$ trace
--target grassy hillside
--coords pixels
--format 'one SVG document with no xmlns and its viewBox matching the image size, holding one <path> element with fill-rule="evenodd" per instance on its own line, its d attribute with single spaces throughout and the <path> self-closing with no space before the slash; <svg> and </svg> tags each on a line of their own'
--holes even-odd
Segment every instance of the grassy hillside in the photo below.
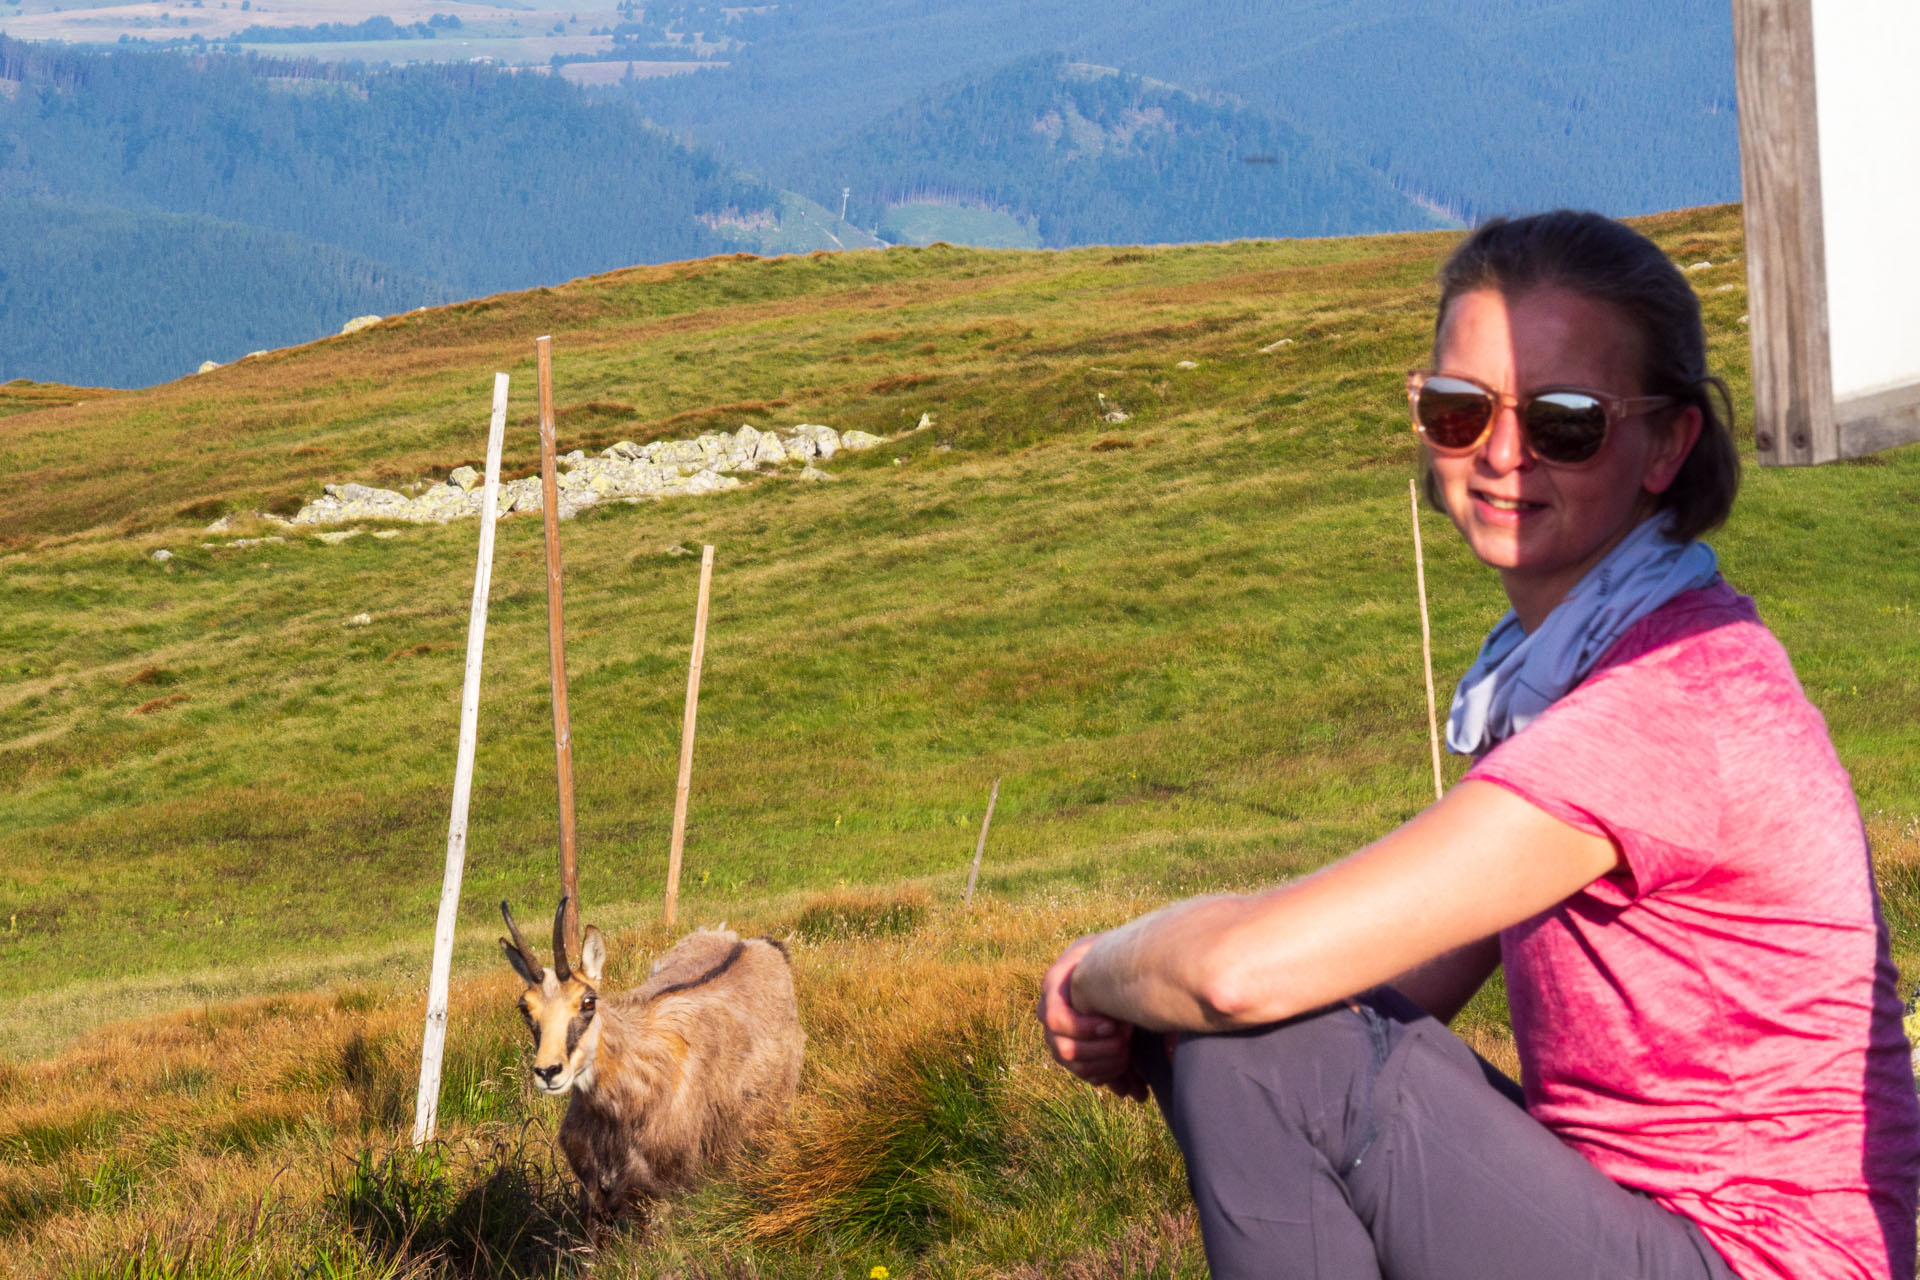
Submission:
<svg viewBox="0 0 1920 1280">
<path fill-rule="evenodd" d="M 1416 811 L 1429 795 L 1405 490 L 1414 459 L 1397 377 L 1424 352 L 1442 234 L 1042 254 L 931 249 L 642 268 L 421 314 L 154 389 L 89 401 L 70 389 L 0 388 L 0 915 L 0 999 L 23 1011 L 0 1030 L 0 1233 L 29 1272 L 104 1270 L 133 1253 L 209 1275 L 274 1274 L 313 1262 L 325 1274 L 866 1275 L 1193 1275 L 1200 1265 L 1173 1155 L 1141 1113 L 1095 1100 L 1042 1068 L 1026 1009 L 1043 959 L 1064 940 L 1178 894 L 1273 881 L 1333 858 Z M 773 475 L 728 494 L 592 512 L 564 526 L 584 917 L 613 928 L 616 973 L 635 975 L 666 935 L 657 925 L 697 561 L 676 549 L 719 548 L 681 917 L 792 934 L 813 1045 L 796 1120 L 755 1166 L 592 1255 L 577 1255 L 550 1147 L 554 1108 L 527 1095 L 495 935 L 502 896 L 536 919 L 557 897 L 540 526 L 516 517 L 500 526 L 442 1151 L 399 1163 L 445 828 L 475 527 L 408 528 L 387 539 L 202 547 L 213 515 L 313 497 L 324 480 L 405 483 L 478 458 L 492 370 L 514 375 L 510 465 L 533 462 L 532 337 L 554 333 L 562 448 L 803 420 L 900 436 L 878 451 L 834 460 L 832 485 Z M 1910 567 L 1920 549 L 1920 449 L 1844 467 L 1749 473 L 1721 558 L 1784 639 L 1862 797 L 1902 967 L 1920 972 L 1920 640 Z M 1702 289 L 1718 364 L 1747 415 L 1744 273 L 1736 209 L 1667 214 L 1646 223 Z M 1496 584 L 1426 515 L 1437 669 L 1457 673 L 1502 605 Z M 953 906 L 993 779 L 1002 780 L 978 909 Z M 1470 1016 L 1478 1044 L 1503 1052 L 1497 989 Z"/>
</svg>

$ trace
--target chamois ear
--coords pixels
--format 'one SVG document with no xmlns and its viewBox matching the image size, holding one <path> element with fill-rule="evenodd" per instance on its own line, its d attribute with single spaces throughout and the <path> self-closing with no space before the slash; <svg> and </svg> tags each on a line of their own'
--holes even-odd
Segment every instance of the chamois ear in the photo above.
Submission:
<svg viewBox="0 0 1920 1280">
<path fill-rule="evenodd" d="M 605 958 L 605 946 L 603 936 L 596 926 L 589 925 L 583 934 L 581 954 L 582 969 L 588 981 L 597 984 L 601 979 Z"/>
<path fill-rule="evenodd" d="M 520 977 L 531 986 L 541 986 L 544 980 L 544 974 L 532 971 L 525 957 L 507 938 L 501 938 L 500 942 L 509 964 Z"/>
<path fill-rule="evenodd" d="M 507 902 L 503 900 L 500 905 L 503 916 L 511 936 L 511 941 L 500 939 L 512 968 L 531 986 L 541 986 L 544 981 L 544 967 L 537 956 L 526 942 L 511 914 Z"/>
</svg>

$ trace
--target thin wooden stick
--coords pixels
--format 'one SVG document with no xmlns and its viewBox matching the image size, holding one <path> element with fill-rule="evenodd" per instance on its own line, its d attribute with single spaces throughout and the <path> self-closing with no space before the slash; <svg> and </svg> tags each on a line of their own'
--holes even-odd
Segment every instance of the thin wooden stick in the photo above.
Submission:
<svg viewBox="0 0 1920 1280">
<path fill-rule="evenodd" d="M 1417 481 L 1410 479 L 1413 537 L 1422 634 L 1426 697 L 1429 722 L 1431 756 L 1436 799 L 1442 799 L 1444 795 L 1431 650 L 1430 626 L 1424 575 L 1424 566 L 1419 517 L 1419 498 Z"/>
<path fill-rule="evenodd" d="M 973 897 L 981 864 L 989 828 L 997 801 L 1000 778 L 995 778 L 990 791 L 989 802 L 976 845 L 962 902 L 970 905 Z"/>
<path fill-rule="evenodd" d="M 699 692 L 703 664 L 711 582 L 715 550 L 711 545 L 703 546 L 695 624 L 683 721 L 683 732 L 677 784 L 664 912 L 665 923 L 675 923 L 689 798 Z"/>
<path fill-rule="evenodd" d="M 577 954 L 579 941 L 575 813 L 563 613 L 563 575 L 558 523 L 559 514 L 550 335 L 536 338 L 542 478 L 542 505 L 546 548 L 550 677 L 557 773 L 561 886 L 565 900 L 565 932 L 569 954 Z"/>
<path fill-rule="evenodd" d="M 466 846 L 469 802 L 477 740 L 477 722 L 482 662 L 493 556 L 497 494 L 508 398 L 508 374 L 496 373 L 487 451 L 476 573 L 471 602 L 456 768 L 441 898 L 437 919 L 412 1143 L 417 1148 L 434 1137 L 437 1126 L 437 1107 L 448 1015 L 449 974 Z"/>
</svg>

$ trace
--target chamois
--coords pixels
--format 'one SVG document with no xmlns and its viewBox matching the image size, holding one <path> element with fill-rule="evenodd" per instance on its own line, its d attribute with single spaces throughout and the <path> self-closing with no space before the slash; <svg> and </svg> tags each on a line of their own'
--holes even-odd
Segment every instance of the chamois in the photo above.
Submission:
<svg viewBox="0 0 1920 1280">
<path fill-rule="evenodd" d="M 518 1004 L 536 1044 L 532 1073 L 537 1087 L 549 1096 L 573 1094 L 559 1131 L 560 1144 L 582 1187 L 583 1211 L 594 1222 L 645 1209 L 652 1200 L 692 1185 L 703 1170 L 726 1162 L 762 1127 L 791 1105 L 804 1046 L 785 947 L 769 938 L 741 939 L 730 929 L 702 929 L 689 934 L 656 960 L 645 983 L 628 992 L 602 997 L 598 990 L 606 948 L 598 928 L 585 929 L 578 970 L 568 963 L 565 945 L 563 897 L 554 921 L 554 968 L 546 969 L 522 936 L 504 900 L 500 906 L 512 939 L 500 939 L 509 963 L 528 985 Z"/>
</svg>

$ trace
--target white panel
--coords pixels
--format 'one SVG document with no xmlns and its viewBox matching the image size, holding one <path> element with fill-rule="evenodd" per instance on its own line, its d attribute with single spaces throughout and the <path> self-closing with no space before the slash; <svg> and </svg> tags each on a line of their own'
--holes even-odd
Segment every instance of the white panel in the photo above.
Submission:
<svg viewBox="0 0 1920 1280">
<path fill-rule="evenodd" d="M 1819 152 L 1834 396 L 1837 401 L 1920 382 L 1920 0 L 1812 0 Z"/>
</svg>

